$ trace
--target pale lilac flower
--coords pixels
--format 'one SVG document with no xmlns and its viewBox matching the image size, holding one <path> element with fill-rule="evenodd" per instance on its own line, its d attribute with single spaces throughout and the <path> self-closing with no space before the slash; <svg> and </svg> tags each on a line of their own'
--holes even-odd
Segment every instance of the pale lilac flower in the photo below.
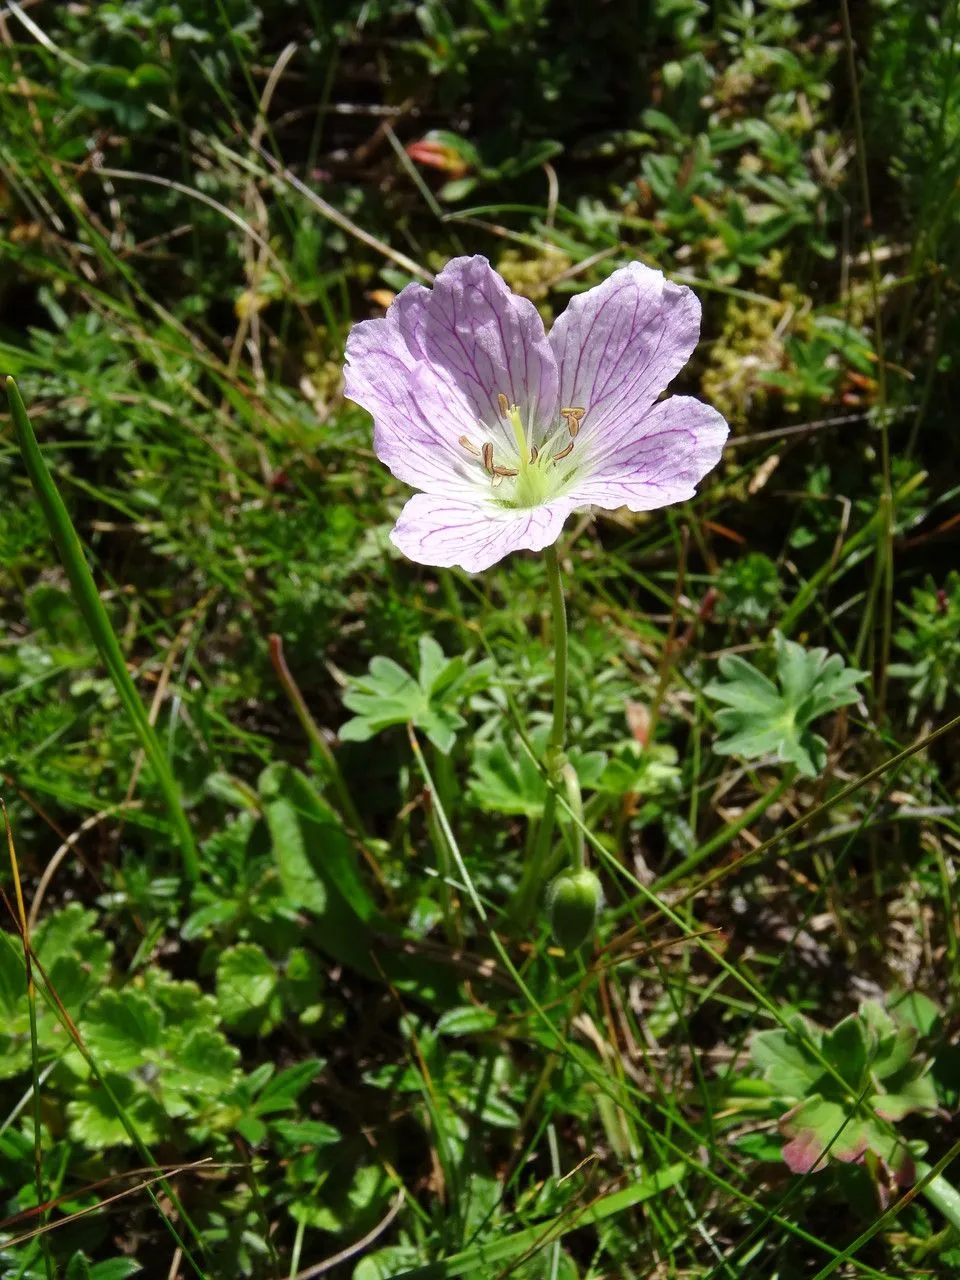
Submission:
<svg viewBox="0 0 960 1280">
<path fill-rule="evenodd" d="M 516 549 L 540 550 L 556 541 L 570 512 L 585 507 L 647 511 L 692 498 L 697 482 L 718 463 L 729 429 L 719 412 L 691 397 L 657 398 L 690 358 L 699 338 L 700 304 L 691 289 L 668 282 L 660 272 L 636 262 L 615 271 L 605 282 L 573 298 L 548 335 L 533 303 L 513 293 L 484 257 L 455 258 L 440 272 L 432 288 L 410 284 L 395 298 L 385 317 L 356 324 L 346 344 L 345 395 L 373 414 L 375 451 L 396 477 L 421 491 L 408 500 L 390 536 L 402 552 L 419 563 L 481 571 Z"/>
</svg>

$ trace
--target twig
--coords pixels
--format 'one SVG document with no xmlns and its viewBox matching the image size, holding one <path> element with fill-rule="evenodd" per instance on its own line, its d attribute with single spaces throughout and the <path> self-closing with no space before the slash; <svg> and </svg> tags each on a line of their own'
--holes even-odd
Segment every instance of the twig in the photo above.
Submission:
<svg viewBox="0 0 960 1280">
<path fill-rule="evenodd" d="M 298 1273 L 294 1280 L 310 1280 L 327 1272 L 336 1266 L 361 1252 L 377 1239 L 391 1224 L 399 1212 L 405 1200 L 404 1189 L 400 1188 L 396 1200 L 384 1218 L 366 1235 L 340 1252 Z"/>
</svg>

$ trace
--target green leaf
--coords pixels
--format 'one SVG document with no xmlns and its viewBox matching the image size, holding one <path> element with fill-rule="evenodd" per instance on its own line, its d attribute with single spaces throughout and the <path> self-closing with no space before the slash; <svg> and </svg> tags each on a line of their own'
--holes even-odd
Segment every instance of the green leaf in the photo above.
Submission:
<svg viewBox="0 0 960 1280">
<path fill-rule="evenodd" d="M 681 790 L 681 780 L 676 749 L 668 744 L 650 744 L 645 746 L 632 739 L 618 745 L 605 766 L 597 784 L 598 790 L 615 795 L 637 794 L 645 798 L 676 794 Z"/>
<path fill-rule="evenodd" d="M 379 974 L 370 956 L 370 937 L 364 921 L 377 912 L 358 873 L 355 848 L 333 813 L 303 775 L 279 762 L 265 769 L 259 783 L 274 856 L 284 891 L 294 906 L 310 911 L 318 920 L 316 938 L 319 946 L 333 959 L 345 964 L 374 979 Z"/>
<path fill-rule="evenodd" d="M 813 1055 L 793 1032 L 779 1028 L 756 1033 L 751 1039 L 750 1050 L 754 1062 L 763 1071 L 764 1077 L 784 1098 L 802 1098 L 816 1085 L 822 1074 L 822 1068 Z"/>
<path fill-rule="evenodd" d="M 781 1130 L 790 1140 L 782 1150 L 783 1158 L 792 1172 L 800 1174 L 808 1173 L 821 1164 L 828 1149 L 828 1156 L 846 1163 L 858 1159 L 868 1148 L 872 1131 L 869 1120 L 855 1116 L 848 1118 L 848 1112 L 842 1105 L 814 1094 L 782 1118 L 780 1124 Z"/>
<path fill-rule="evenodd" d="M 252 943 L 241 943 L 225 950 L 218 961 L 216 973 L 217 1002 L 222 1016 L 227 1025 L 249 1034 L 265 1035 L 279 1023 L 281 1016 L 280 1002 L 277 996 L 279 978 L 274 964 L 259 945 Z"/>
<path fill-rule="evenodd" d="M 352 1280 L 391 1280 L 417 1263 L 421 1255 L 419 1249 L 409 1245 L 390 1245 L 364 1257 L 353 1270 Z"/>
<path fill-rule="evenodd" d="M 492 743 L 476 745 L 473 761 L 473 774 L 470 780 L 470 797 L 477 806 L 488 812 L 537 818 L 542 815 L 546 792 L 546 782 L 535 761 L 523 750 L 509 750 L 503 741 L 499 740 Z"/>
<path fill-rule="evenodd" d="M 935 1085 L 931 1075 L 922 1075 L 903 1084 L 893 1093 L 875 1095 L 870 1102 L 877 1115 L 889 1121 L 896 1122 L 908 1115 L 916 1112 L 932 1114 L 938 1110 L 938 1100 Z"/>
<path fill-rule="evenodd" d="M 258 1095 L 256 1104 L 258 1112 L 263 1113 L 270 1111 L 292 1108 L 302 1092 L 315 1080 L 325 1065 L 323 1059 L 307 1059 L 281 1072 L 264 1086 Z"/>
<path fill-rule="evenodd" d="M 718 664 L 725 679 L 708 683 L 704 693 L 724 705 L 715 717 L 721 735 L 713 750 L 720 755 L 737 754 L 748 760 L 774 754 L 781 762 L 792 764 L 805 776 L 816 777 L 826 762 L 826 742 L 810 728 L 820 716 L 858 700 L 856 685 L 868 674 L 845 666 L 840 655 L 828 655 L 825 648 L 807 650 L 774 631 L 775 655 L 779 688 L 753 666 L 737 655 L 724 655 Z"/>
<path fill-rule="evenodd" d="M 855 1092 L 859 1093 L 862 1087 L 868 1054 L 868 1049 L 863 1021 L 856 1015 L 850 1015 L 825 1034 L 822 1047 L 825 1058 Z"/>
<path fill-rule="evenodd" d="M 121 1072 L 130 1072 L 142 1067 L 147 1056 L 162 1045 L 162 1019 L 159 1011 L 148 996 L 129 988 L 122 991 L 105 991 L 90 1004 L 80 1026 L 84 1042 L 100 1068 Z"/>
<path fill-rule="evenodd" d="M 221 1032 L 199 1028 L 191 1031 L 163 1066 L 160 1082 L 165 1108 L 171 1116 L 189 1114 L 194 1110 L 187 1101 L 219 1100 L 235 1083 L 238 1075 L 239 1051 L 229 1043 Z"/>
<path fill-rule="evenodd" d="M 547 787 L 543 772 L 527 750 L 519 743 L 508 746 L 502 739 L 478 744 L 474 750 L 473 771 L 470 781 L 470 797 L 478 807 L 488 812 L 537 818 L 542 816 Z M 601 752 L 584 753 L 572 748 L 568 758 L 576 771 L 583 791 L 595 789 L 600 781 L 607 759 Z M 538 757 L 542 759 L 549 729 L 543 726 L 532 735 L 531 744 Z"/>
<path fill-rule="evenodd" d="M 929 1035 L 939 1020 L 940 1012 L 935 1003 L 921 992 L 905 992 L 892 995 L 889 1002 L 890 1011 L 894 1019 L 899 1025 L 913 1027 L 921 1037 Z"/>
<path fill-rule="evenodd" d="M 95 1084 L 88 1084 L 79 1089 L 76 1097 L 67 1104 L 67 1112 L 70 1122 L 70 1136 L 72 1140 L 94 1150 L 99 1150 L 118 1145 L 130 1145 L 130 1139 L 114 1103 L 105 1089 Z M 119 1105 L 146 1145 L 156 1143 L 168 1126 L 158 1101 L 141 1089 L 135 1081 L 119 1075 L 107 1076 L 110 1088 Z"/>
<path fill-rule="evenodd" d="M 495 1011 L 488 1008 L 469 1005 L 447 1010 L 438 1020 L 436 1026 L 437 1033 L 452 1036 L 463 1036 L 479 1034 L 491 1030 L 498 1025 L 499 1017 Z"/>
<path fill-rule="evenodd" d="M 65 1280 L 126 1280 L 142 1270 L 140 1264 L 131 1258 L 116 1258 L 94 1263 L 81 1251 L 77 1251 L 69 1261 L 65 1273 Z"/>
<path fill-rule="evenodd" d="M 345 741 L 367 741 L 376 734 L 392 726 L 410 724 L 422 730 L 439 750 L 446 755 L 452 748 L 457 732 L 466 723 L 459 710 L 471 696 L 488 682 L 493 667 L 489 660 L 470 665 L 467 657 L 446 658 L 438 643 L 431 636 L 423 635 L 419 642 L 420 667 L 417 680 L 391 658 L 378 655 L 370 661 L 367 675 L 349 678 L 343 700 L 345 707 L 357 714 L 340 729 L 340 738 Z"/>
<path fill-rule="evenodd" d="M 112 950 L 111 945 L 96 927 L 96 914 L 74 903 L 48 917 L 38 928 L 33 940 L 35 953 L 68 1012 L 75 1016 L 91 996 L 101 990 L 109 972 Z"/>
</svg>

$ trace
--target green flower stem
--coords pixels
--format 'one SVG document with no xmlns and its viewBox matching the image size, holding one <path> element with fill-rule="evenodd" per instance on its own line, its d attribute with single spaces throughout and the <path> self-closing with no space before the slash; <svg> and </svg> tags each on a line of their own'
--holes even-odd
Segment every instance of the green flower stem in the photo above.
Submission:
<svg viewBox="0 0 960 1280">
<path fill-rule="evenodd" d="M 554 643 L 554 670 L 552 726 L 548 741 L 546 762 L 548 787 L 531 857 L 527 861 L 521 880 L 509 909 L 510 916 L 518 923 L 524 923 L 528 917 L 537 894 L 542 889 L 555 825 L 557 805 L 557 788 L 563 785 L 568 679 L 568 629 L 563 585 L 556 545 L 546 548 L 544 555 L 551 606 Z"/>
<path fill-rule="evenodd" d="M 120 645 L 99 595 L 77 534 L 43 457 L 16 383 L 12 377 L 8 377 L 5 384 L 22 457 L 77 603 L 122 704 L 152 768 L 179 840 L 184 871 L 192 881 L 199 877 L 199 862 L 194 838 L 177 785 L 160 742 L 130 675 Z"/>
<path fill-rule="evenodd" d="M 921 1187 L 921 1192 L 926 1199 L 938 1209 L 956 1231 L 960 1233 L 960 1192 L 938 1172 Z M 928 1165 L 917 1162 L 917 1181 L 920 1182 L 931 1171 Z"/>
</svg>

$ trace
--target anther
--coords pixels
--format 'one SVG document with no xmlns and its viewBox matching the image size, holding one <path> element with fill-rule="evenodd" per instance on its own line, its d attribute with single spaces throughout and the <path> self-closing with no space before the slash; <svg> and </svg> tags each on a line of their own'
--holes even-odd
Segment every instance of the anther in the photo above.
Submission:
<svg viewBox="0 0 960 1280">
<path fill-rule="evenodd" d="M 492 469 L 495 477 L 514 477 L 518 475 L 518 471 L 515 469 L 504 467 L 500 465 L 494 465 Z"/>
<path fill-rule="evenodd" d="M 481 455 L 481 451 L 471 442 L 467 436 L 461 435 L 459 438 L 459 444 L 467 451 L 474 456 L 479 458 Z"/>
<path fill-rule="evenodd" d="M 580 423 L 586 412 L 585 408 L 579 407 L 561 408 L 560 414 L 566 421 L 571 438 L 575 438 L 579 431 L 580 427 Z"/>
<path fill-rule="evenodd" d="M 572 440 L 564 449 L 554 455 L 553 460 L 554 462 L 558 462 L 567 456 L 573 451 L 574 445 Z"/>
<path fill-rule="evenodd" d="M 505 394 L 501 392 L 499 393 L 497 398 L 500 411 L 501 417 L 506 418 L 509 416 L 510 408 L 509 402 Z"/>
<path fill-rule="evenodd" d="M 539 451 L 536 445 L 532 445 L 530 453 L 530 463 L 535 464 L 539 456 Z"/>
<path fill-rule="evenodd" d="M 493 444 L 487 441 L 483 446 L 482 451 L 482 457 L 483 465 L 489 474 L 494 475 L 493 450 Z"/>
</svg>

